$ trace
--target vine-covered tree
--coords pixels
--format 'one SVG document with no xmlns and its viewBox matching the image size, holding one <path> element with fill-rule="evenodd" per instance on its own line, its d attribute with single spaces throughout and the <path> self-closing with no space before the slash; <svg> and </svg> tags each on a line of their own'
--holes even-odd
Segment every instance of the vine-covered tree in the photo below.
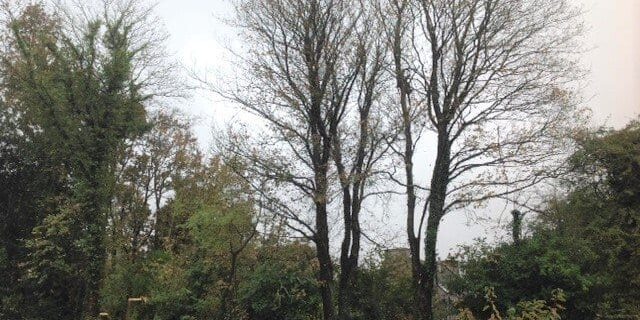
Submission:
<svg viewBox="0 0 640 320">
<path fill-rule="evenodd" d="M 38 148 L 32 159 L 33 163 L 50 162 L 60 170 L 55 178 L 61 185 L 55 197 L 48 197 L 42 209 L 45 215 L 26 242 L 27 252 L 24 275 L 32 286 L 33 299 L 38 302 L 34 307 L 54 318 L 78 319 L 98 313 L 99 290 L 105 263 L 105 229 L 115 181 L 114 169 L 119 149 L 125 141 L 135 138 L 147 129 L 145 105 L 156 93 L 161 83 L 153 80 L 164 67 L 154 65 L 159 38 L 145 25 L 150 19 L 149 12 L 132 1 L 122 1 L 103 7 L 105 11 L 94 14 L 86 7 L 82 14 L 62 5 L 50 12 L 44 4 L 13 7 L 10 3 L 6 3 L 2 70 L 3 112 L 17 131 L 18 138 Z M 60 295 L 50 295 L 52 288 L 58 288 Z"/>
</svg>

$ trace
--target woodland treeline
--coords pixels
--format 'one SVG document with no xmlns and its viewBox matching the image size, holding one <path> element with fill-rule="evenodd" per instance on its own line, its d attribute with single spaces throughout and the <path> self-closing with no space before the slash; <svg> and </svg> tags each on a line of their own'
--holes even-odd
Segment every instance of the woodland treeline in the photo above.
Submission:
<svg viewBox="0 0 640 320">
<path fill-rule="evenodd" d="M 582 13 L 567 0 L 236 0 L 232 24 L 244 45 L 233 54 L 234 76 L 193 74 L 189 79 L 165 49 L 167 38 L 150 3 L 136 0 L 2 2 L 0 40 L 0 319 L 294 319 L 639 319 L 640 311 L 640 122 L 634 120 L 622 129 L 591 128 L 579 87 L 586 72 L 580 68 Z M 467 245 L 447 257 L 436 251 L 441 221 L 450 214 L 482 215 L 505 205 L 514 209 L 506 238 Z M 212 149 L 204 151 L 193 131 L 194 121 L 188 115 L 189 95 L 203 94 L 185 82 L 206 90 L 233 106 L 245 118 L 216 131 Z M 384 247 L 376 237 L 390 219 L 406 221 L 401 248 Z M 373 226 L 376 215 L 385 221 Z"/>
</svg>

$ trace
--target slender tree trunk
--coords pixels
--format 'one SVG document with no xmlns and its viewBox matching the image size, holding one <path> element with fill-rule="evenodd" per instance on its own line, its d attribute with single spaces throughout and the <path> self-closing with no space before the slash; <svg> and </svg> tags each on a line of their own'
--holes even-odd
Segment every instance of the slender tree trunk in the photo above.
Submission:
<svg viewBox="0 0 640 320">
<path fill-rule="evenodd" d="M 327 219 L 327 212 L 326 203 L 316 203 L 316 224 L 317 230 L 315 238 L 316 247 L 319 264 L 319 277 L 323 311 L 323 316 L 325 320 L 331 320 L 335 319 L 335 313 L 332 294 L 333 278 L 333 267 L 329 250 L 328 226 Z"/>
<path fill-rule="evenodd" d="M 408 120 L 409 116 L 408 112 L 403 112 L 403 116 L 406 120 L 404 127 L 405 143 L 404 160 L 406 179 L 407 207 L 407 231 L 410 254 L 414 295 L 419 319 L 429 319 L 426 317 L 430 314 L 431 306 L 428 286 L 429 280 L 425 267 L 420 259 L 421 250 L 420 245 L 420 235 L 416 235 L 415 225 L 416 197 L 413 172 L 413 163 L 412 159 L 414 154 L 412 133 L 411 132 L 411 120 Z M 406 97 L 403 95 L 401 103 L 406 106 Z"/>
<path fill-rule="evenodd" d="M 415 232 L 415 220 L 416 198 L 413 171 L 413 156 L 414 152 L 413 145 L 412 129 L 408 106 L 408 100 L 406 94 L 401 94 L 401 103 L 403 111 L 403 122 L 405 141 L 405 148 L 403 156 L 405 169 L 406 183 L 405 189 L 407 196 L 407 200 L 406 204 L 407 208 L 407 232 L 410 254 L 413 283 L 413 289 L 415 293 L 418 315 L 420 317 L 428 313 L 427 298 L 423 288 L 425 281 L 423 266 L 420 260 L 420 238 Z M 406 91 L 402 87 L 401 92 Z"/>
<path fill-rule="evenodd" d="M 411 90 L 409 81 L 402 64 L 402 43 L 404 22 L 403 18 L 408 2 L 402 2 L 397 4 L 398 15 L 393 32 L 393 52 L 396 82 L 399 92 L 402 121 L 402 125 L 404 140 L 404 150 L 402 155 L 405 171 L 405 185 L 407 213 L 406 228 L 409 247 L 412 275 L 412 291 L 413 289 L 417 315 L 415 315 L 417 319 L 424 319 L 430 312 L 429 298 L 427 292 L 426 284 L 429 280 L 426 276 L 425 268 L 420 259 L 421 252 L 420 235 L 416 233 L 415 218 L 416 220 L 416 194 L 413 167 L 414 145 L 413 132 L 413 122 L 409 97 Z"/>
<path fill-rule="evenodd" d="M 359 218 L 359 213 L 361 209 L 359 193 L 357 190 L 358 184 L 353 185 L 353 197 L 348 185 L 343 186 L 343 197 L 345 232 L 341 248 L 341 266 L 338 291 L 338 318 L 342 320 L 345 319 L 351 319 L 351 305 L 353 301 L 353 287 L 355 283 L 359 257 L 361 232 Z"/>
<path fill-rule="evenodd" d="M 350 292 L 350 280 L 353 267 L 351 263 L 350 252 L 352 241 L 352 226 L 351 195 L 349 185 L 343 185 L 343 211 L 344 235 L 341 247 L 339 284 L 338 291 L 338 318 L 342 320 L 350 318 L 350 303 L 349 298 Z"/>
<path fill-rule="evenodd" d="M 437 269 L 436 252 L 436 248 L 438 229 L 440 223 L 440 219 L 432 219 L 430 218 L 427 224 L 425 239 L 425 248 L 426 258 L 424 264 L 424 280 L 421 290 L 422 290 L 421 297 L 421 303 L 424 304 L 420 309 L 426 311 L 423 315 L 423 319 L 428 320 L 433 320 L 433 301 L 435 297 L 435 284 Z"/>
<path fill-rule="evenodd" d="M 229 282 L 231 285 L 231 292 L 232 296 L 235 300 L 236 296 L 237 288 L 237 263 L 239 252 L 232 252 L 231 255 L 231 265 Z"/>
<path fill-rule="evenodd" d="M 327 175 L 327 161 L 322 156 L 318 158 L 317 165 L 315 169 L 315 179 L 317 186 L 314 202 L 316 211 L 316 233 L 314 239 L 316 246 L 317 256 L 319 264 L 319 284 L 322 301 L 323 313 L 324 320 L 335 320 L 335 311 L 332 292 L 333 282 L 333 265 L 330 254 L 329 245 L 329 235 L 327 205 L 327 194 L 328 190 Z M 321 144 L 315 142 L 316 152 L 317 156 L 321 154 L 318 150 Z M 326 143 L 323 147 L 326 149 Z"/>
<path fill-rule="evenodd" d="M 413 143 L 410 124 L 405 124 L 405 152 L 404 156 L 406 179 L 407 207 L 407 231 L 410 254 L 413 283 L 413 287 L 418 319 L 425 319 L 430 312 L 430 299 L 426 285 L 428 281 L 424 267 L 420 259 L 421 250 L 420 249 L 420 236 L 415 234 L 415 220 L 416 198 L 413 171 Z"/>
</svg>

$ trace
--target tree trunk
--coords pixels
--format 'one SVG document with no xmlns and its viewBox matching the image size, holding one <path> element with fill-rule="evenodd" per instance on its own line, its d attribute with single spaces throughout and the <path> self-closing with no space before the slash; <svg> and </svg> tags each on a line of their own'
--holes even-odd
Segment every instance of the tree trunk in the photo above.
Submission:
<svg viewBox="0 0 640 320">
<path fill-rule="evenodd" d="M 316 224 L 317 232 L 315 237 L 315 241 L 319 266 L 319 277 L 323 311 L 323 318 L 326 320 L 331 320 L 335 319 L 335 313 L 332 294 L 333 278 L 333 267 L 329 250 L 328 228 L 326 203 L 320 202 L 322 203 L 316 203 Z"/>
<path fill-rule="evenodd" d="M 437 237 L 440 220 L 438 217 L 431 219 L 431 213 L 427 225 L 425 240 L 425 248 L 426 258 L 424 264 L 424 282 L 423 282 L 421 298 L 424 306 L 420 309 L 425 311 L 423 320 L 433 320 L 433 301 L 436 295 L 435 288 L 436 275 L 437 271 L 436 250 Z"/>
<path fill-rule="evenodd" d="M 350 292 L 350 279 L 353 267 L 351 264 L 350 253 L 352 242 L 352 223 L 351 200 L 351 195 L 348 184 L 347 186 L 343 186 L 343 211 L 344 235 L 341 247 L 339 284 L 338 291 L 338 318 L 341 320 L 345 320 L 350 318 L 350 303 L 349 298 Z"/>
<path fill-rule="evenodd" d="M 413 283 L 413 288 L 416 300 L 418 313 L 417 317 L 420 318 L 429 312 L 427 300 L 423 287 L 426 280 L 423 266 L 420 260 L 420 238 L 415 232 L 415 220 L 416 198 L 413 171 L 413 140 L 411 130 L 411 122 L 408 109 L 406 94 L 401 94 L 401 104 L 403 108 L 405 147 L 404 155 L 403 156 L 406 176 L 407 212 L 407 232 L 410 254 Z M 404 91 L 405 87 L 400 90 Z"/>
<path fill-rule="evenodd" d="M 86 229 L 85 237 L 87 246 L 82 248 L 84 257 L 87 261 L 86 266 L 82 266 L 85 270 L 85 280 L 84 300 L 82 314 L 84 319 L 96 317 L 100 311 L 100 288 L 104 273 L 104 269 L 106 257 L 105 235 L 106 225 L 106 211 L 109 205 L 110 198 L 109 171 L 105 169 L 106 165 L 104 165 L 106 156 L 102 156 L 92 161 L 102 164 L 90 169 L 87 179 L 89 186 L 82 198 L 86 199 L 85 213 L 83 219 L 80 223 L 85 225 Z"/>
<path fill-rule="evenodd" d="M 316 233 L 314 237 L 319 265 L 319 272 L 318 276 L 320 293 L 321 293 L 323 312 L 323 316 L 325 320 L 335 320 L 335 310 L 333 302 L 332 290 L 333 284 L 333 265 L 330 254 L 329 247 L 329 235 L 327 205 L 327 194 L 328 190 L 327 175 L 327 163 L 328 157 L 320 156 L 316 159 L 315 175 L 315 179 L 317 187 L 314 197 L 314 201 L 316 213 Z M 324 153 L 319 152 L 320 147 L 319 138 L 314 145 L 315 155 L 328 154 L 328 142 L 322 145 Z"/>
<path fill-rule="evenodd" d="M 97 316 L 100 311 L 100 307 L 99 303 L 100 297 L 100 289 L 101 279 L 103 279 L 105 258 L 104 239 L 104 229 L 94 225 L 90 225 L 88 235 L 87 235 L 92 243 L 91 253 L 89 259 L 93 259 L 88 263 L 87 270 L 87 274 L 85 296 L 85 300 L 83 314 L 83 318 L 92 318 Z"/>
<path fill-rule="evenodd" d="M 425 320 L 433 320 L 433 300 L 435 297 L 435 285 L 437 269 L 436 252 L 436 248 L 439 225 L 444 215 L 444 209 L 448 183 L 449 183 L 450 159 L 450 144 L 447 129 L 447 125 L 441 125 L 438 131 L 438 144 L 437 155 L 431 181 L 431 188 L 429 196 L 428 209 L 428 217 L 425 238 L 425 256 L 423 282 L 421 288 L 425 305 L 421 309 L 428 310 L 424 317 Z"/>
<path fill-rule="evenodd" d="M 405 186 L 407 213 L 406 228 L 410 253 L 410 257 L 412 274 L 412 288 L 416 306 L 416 319 L 423 319 L 426 315 L 430 314 L 430 299 L 427 294 L 428 290 L 425 285 L 428 281 L 424 267 L 420 259 L 421 250 L 420 245 L 420 235 L 416 233 L 415 224 L 416 196 L 413 167 L 414 143 L 412 129 L 413 122 L 409 98 L 411 90 L 409 81 L 402 65 L 402 36 L 404 22 L 402 16 L 407 5 L 407 2 L 403 2 L 396 8 L 398 11 L 398 18 L 394 27 L 393 42 L 393 51 L 395 72 L 397 87 L 399 91 L 400 103 L 402 118 L 402 126 L 404 138 L 404 149 L 402 157 L 404 163 L 406 184 Z"/>
<path fill-rule="evenodd" d="M 358 191 L 359 185 L 357 182 L 353 188 L 353 198 L 347 184 L 343 188 L 343 197 L 345 232 L 341 248 L 341 266 L 338 293 L 338 319 L 344 320 L 352 318 L 351 313 L 351 304 L 353 300 L 353 286 L 355 282 L 356 272 L 358 265 L 360 246 L 360 238 L 361 234 L 359 221 L 360 203 L 361 200 Z"/>
</svg>

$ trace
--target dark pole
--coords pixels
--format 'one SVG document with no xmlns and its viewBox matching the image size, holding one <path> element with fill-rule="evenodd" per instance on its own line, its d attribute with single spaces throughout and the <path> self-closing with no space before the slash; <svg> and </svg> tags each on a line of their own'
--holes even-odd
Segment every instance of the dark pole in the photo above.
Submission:
<svg viewBox="0 0 640 320">
<path fill-rule="evenodd" d="M 514 244 L 519 244 L 521 238 L 522 226 L 522 221 L 524 214 L 523 214 L 518 210 L 513 210 L 511 213 L 513 217 L 512 226 L 512 235 Z"/>
</svg>

